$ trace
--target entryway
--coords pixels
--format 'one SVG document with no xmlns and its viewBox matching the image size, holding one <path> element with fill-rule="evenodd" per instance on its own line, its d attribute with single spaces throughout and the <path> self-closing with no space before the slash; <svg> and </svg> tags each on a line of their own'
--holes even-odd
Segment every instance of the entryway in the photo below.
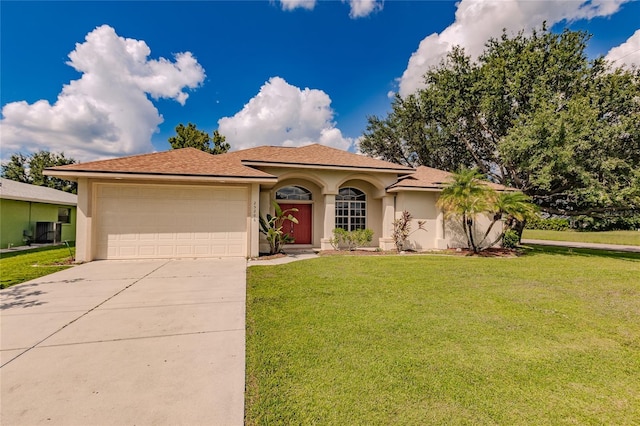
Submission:
<svg viewBox="0 0 640 426">
<path fill-rule="evenodd" d="M 297 212 L 290 212 L 298 221 L 297 225 L 291 221 L 287 221 L 284 226 L 284 231 L 293 237 L 295 240 L 294 244 L 298 245 L 303 244 L 307 245 L 312 243 L 312 204 L 293 204 L 279 203 L 281 208 L 284 210 L 289 209 L 297 209 Z"/>
</svg>

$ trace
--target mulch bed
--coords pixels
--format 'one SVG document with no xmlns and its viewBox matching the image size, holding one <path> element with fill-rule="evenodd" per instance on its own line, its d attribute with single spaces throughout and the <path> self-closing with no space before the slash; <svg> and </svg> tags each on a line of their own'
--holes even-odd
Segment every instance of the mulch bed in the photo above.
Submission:
<svg viewBox="0 0 640 426">
<path fill-rule="evenodd" d="M 317 255 L 324 256 L 387 256 L 398 255 L 402 256 L 411 255 L 421 255 L 436 254 L 458 256 L 472 256 L 494 258 L 511 258 L 520 256 L 523 252 L 519 250 L 496 248 L 492 248 L 486 249 L 476 254 L 472 250 L 464 249 L 453 249 L 438 250 L 419 252 L 411 250 L 404 251 L 399 253 L 394 250 L 390 251 L 362 250 L 330 250 L 320 251 Z M 261 254 L 256 260 L 268 260 L 281 258 L 289 256 L 285 253 L 280 253 L 275 255 Z"/>
</svg>

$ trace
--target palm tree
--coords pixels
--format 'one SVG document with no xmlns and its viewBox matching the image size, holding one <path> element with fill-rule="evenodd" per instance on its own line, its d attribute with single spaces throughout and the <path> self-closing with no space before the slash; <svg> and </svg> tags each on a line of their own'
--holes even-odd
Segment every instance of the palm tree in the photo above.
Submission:
<svg viewBox="0 0 640 426">
<path fill-rule="evenodd" d="M 536 205 L 531 204 L 529 197 L 520 192 L 503 192 L 499 193 L 489 186 L 483 179 L 483 175 L 475 169 L 462 169 L 453 174 L 451 183 L 443 190 L 437 203 L 445 212 L 446 216 L 460 217 L 468 245 L 475 253 L 493 246 L 499 242 L 514 221 L 524 221 L 537 211 Z M 482 238 L 478 243 L 475 239 L 474 234 L 477 215 L 486 215 L 493 218 Z M 489 245 L 484 244 L 496 222 L 506 218 L 507 226 L 499 236 Z"/>
<path fill-rule="evenodd" d="M 513 228 L 513 223 L 525 221 L 537 213 L 538 209 L 536 205 L 531 203 L 530 197 L 521 192 L 502 192 L 497 194 L 495 199 L 493 208 L 494 212 L 493 219 L 486 232 L 481 243 L 487 238 L 494 225 L 500 220 L 505 219 L 505 225 L 501 234 L 490 244 L 486 247 L 491 247 L 501 241 L 507 231 Z"/>
<path fill-rule="evenodd" d="M 468 247 L 473 249 L 476 254 L 480 249 L 474 239 L 474 226 L 478 215 L 485 213 L 491 210 L 496 194 L 494 190 L 488 186 L 483 179 L 483 175 L 476 169 L 469 169 L 463 168 L 452 175 L 452 182 L 442 192 L 437 203 L 445 212 L 446 216 L 461 217 L 464 232 L 468 243 Z"/>
</svg>

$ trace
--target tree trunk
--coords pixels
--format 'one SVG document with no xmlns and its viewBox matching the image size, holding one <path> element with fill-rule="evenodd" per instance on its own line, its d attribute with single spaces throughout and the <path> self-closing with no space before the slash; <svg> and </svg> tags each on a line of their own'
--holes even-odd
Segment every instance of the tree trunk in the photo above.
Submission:
<svg viewBox="0 0 640 426">
<path fill-rule="evenodd" d="M 512 228 L 511 229 L 515 231 L 517 234 L 519 239 L 517 243 L 521 244 L 522 234 L 524 229 L 526 225 L 526 221 L 522 221 L 516 220 L 514 218 L 514 224 Z"/>
</svg>

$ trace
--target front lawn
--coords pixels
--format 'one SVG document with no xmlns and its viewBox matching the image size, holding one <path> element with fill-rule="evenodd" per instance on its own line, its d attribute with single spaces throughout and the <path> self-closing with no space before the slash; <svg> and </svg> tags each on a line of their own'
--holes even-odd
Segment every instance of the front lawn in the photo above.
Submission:
<svg viewBox="0 0 640 426">
<path fill-rule="evenodd" d="M 24 282 L 68 268 L 72 259 L 69 249 L 65 246 L 50 246 L 24 251 L 20 251 L 0 253 L 0 288 L 6 288 L 13 285 Z M 75 248 L 73 246 L 70 251 L 75 252 Z"/>
<path fill-rule="evenodd" d="M 277 266 L 255 266 L 248 269 L 246 408 L 246 424 L 412 425 L 447 424 L 637 424 L 640 419 L 640 254 L 535 247 L 530 254 L 515 259 L 410 255 L 406 256 L 327 257 Z"/>
<path fill-rule="evenodd" d="M 617 231 L 595 232 L 561 231 L 533 230 L 524 229 L 522 239 L 532 239 L 556 241 L 563 241 L 593 243 L 608 244 L 629 245 L 640 246 L 640 231 Z"/>
</svg>

